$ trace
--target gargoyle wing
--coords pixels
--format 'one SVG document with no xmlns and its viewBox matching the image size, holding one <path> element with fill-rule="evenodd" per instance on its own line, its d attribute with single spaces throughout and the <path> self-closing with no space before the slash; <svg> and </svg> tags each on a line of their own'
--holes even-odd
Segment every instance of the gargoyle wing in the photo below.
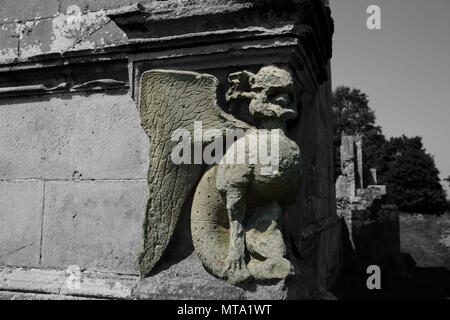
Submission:
<svg viewBox="0 0 450 320">
<path fill-rule="evenodd" d="M 192 133 L 194 128 L 194 121 L 202 121 L 202 129 L 215 128 L 224 132 L 228 128 L 249 128 L 246 123 L 239 121 L 222 111 L 216 104 L 216 92 L 218 80 L 212 75 L 191 72 L 158 70 L 149 70 L 142 75 L 139 103 L 142 126 L 151 139 L 150 166 L 148 173 L 148 198 L 143 229 L 143 248 L 139 258 L 140 277 L 144 277 L 148 275 L 161 257 L 172 236 L 184 204 L 186 200 L 199 180 L 205 165 L 186 164 L 176 165 L 171 161 L 171 153 L 177 142 L 171 141 L 172 132 L 182 127 Z"/>
</svg>

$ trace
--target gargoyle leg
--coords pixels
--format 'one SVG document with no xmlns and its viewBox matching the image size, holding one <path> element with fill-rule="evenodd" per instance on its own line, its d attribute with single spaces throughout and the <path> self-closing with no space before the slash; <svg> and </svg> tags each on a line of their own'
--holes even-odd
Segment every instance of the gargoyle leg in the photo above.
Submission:
<svg viewBox="0 0 450 320">
<path fill-rule="evenodd" d="M 224 272 L 230 283 L 237 284 L 245 282 L 251 279 L 251 276 L 247 268 L 245 260 L 245 231 L 242 224 L 245 214 L 246 207 L 245 192 L 246 191 L 234 189 L 235 190 L 227 190 L 226 197 L 226 206 L 230 223 L 230 238 L 228 255 L 225 261 Z"/>
</svg>

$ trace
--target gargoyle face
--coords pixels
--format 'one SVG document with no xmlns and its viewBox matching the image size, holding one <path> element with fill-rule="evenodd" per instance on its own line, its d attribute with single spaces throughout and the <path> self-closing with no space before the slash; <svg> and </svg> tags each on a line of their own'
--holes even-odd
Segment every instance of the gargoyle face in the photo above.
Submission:
<svg viewBox="0 0 450 320">
<path fill-rule="evenodd" d="M 255 119 L 262 120 L 267 120 L 269 119 L 285 121 L 296 118 L 298 116 L 294 92 L 293 79 L 287 71 L 271 66 L 261 68 L 256 75 L 247 71 L 231 74 L 229 77 L 231 87 L 227 95 L 228 100 L 240 98 L 247 98 L 251 99 L 249 106 L 250 113 Z"/>
</svg>

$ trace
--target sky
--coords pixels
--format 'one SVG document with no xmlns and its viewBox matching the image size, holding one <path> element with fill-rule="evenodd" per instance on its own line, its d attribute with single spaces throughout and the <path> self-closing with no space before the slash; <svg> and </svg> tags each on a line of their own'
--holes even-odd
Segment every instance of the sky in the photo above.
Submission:
<svg viewBox="0 0 450 320">
<path fill-rule="evenodd" d="M 333 43 L 332 74 L 333 88 L 342 85 L 358 88 L 369 95 L 369 106 L 375 111 L 377 122 L 383 129 L 384 134 L 388 137 L 406 135 L 423 137 L 424 146 L 428 153 L 433 155 L 442 179 L 450 175 L 450 0 L 329 0 L 335 25 Z M 365 13 L 370 5 L 378 5 L 381 10 L 381 30 L 368 30 L 366 23 L 370 14 Z M 450 198 L 450 189 L 447 182 L 442 182 L 446 189 Z"/>
</svg>

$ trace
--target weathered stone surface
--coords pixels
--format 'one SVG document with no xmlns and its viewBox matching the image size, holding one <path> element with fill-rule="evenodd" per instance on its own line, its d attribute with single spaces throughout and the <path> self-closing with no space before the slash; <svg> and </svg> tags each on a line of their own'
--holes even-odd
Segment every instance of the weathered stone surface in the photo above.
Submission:
<svg viewBox="0 0 450 320">
<path fill-rule="evenodd" d="M 53 294 L 59 294 L 61 287 L 65 285 L 65 280 L 64 271 L 60 271 L 56 270 L 52 271 L 38 269 L 6 268 L 2 267 L 0 270 L 0 290 L 29 292 Z"/>
<path fill-rule="evenodd" d="M 81 272 L 75 282 L 71 280 L 71 273 L 67 270 L 53 270 L 10 268 L 0 267 L 0 299 L 18 299 L 61 300 L 74 299 L 76 300 L 85 298 L 94 299 L 131 299 L 131 289 L 139 281 L 137 277 L 107 273 Z"/>
<path fill-rule="evenodd" d="M 283 209 L 293 202 L 292 191 L 299 188 L 301 174 L 300 161 L 300 150 L 297 144 L 287 137 L 286 122 L 298 117 L 297 106 L 293 86 L 293 78 L 288 71 L 272 66 L 262 67 L 256 74 L 245 71 L 229 75 L 230 89 L 226 94 L 229 101 L 244 98 L 250 99 L 249 112 L 253 118 L 261 121 L 261 129 L 249 129 L 244 137 L 240 138 L 231 145 L 229 150 L 236 150 L 231 156 L 228 150 L 218 166 L 216 180 L 217 187 L 224 199 L 230 223 L 229 251 L 224 266 L 224 273 L 229 282 L 234 284 L 248 281 L 252 277 L 259 280 L 269 280 L 286 277 L 291 272 L 290 263 L 282 257 L 286 252 L 283 239 L 277 223 L 281 216 Z M 246 268 L 245 257 L 244 219 L 250 216 L 249 208 L 256 208 L 253 227 L 262 233 L 251 232 L 250 251 L 254 253 L 253 258 L 268 256 L 266 262 L 250 262 L 254 274 Z M 237 163 L 235 153 L 244 152 L 239 150 L 245 150 L 246 155 L 244 164 Z M 270 164 L 264 164 L 260 154 L 265 154 L 270 160 Z M 255 164 L 250 163 L 251 152 L 258 157 Z M 267 139 L 265 147 L 261 145 L 262 135 Z M 271 247 L 277 251 L 268 253 L 267 247 Z M 258 144 L 249 142 L 258 140 Z M 266 223 L 272 218 L 271 223 Z"/>
<path fill-rule="evenodd" d="M 275 279 L 283 279 L 294 273 L 294 269 L 289 260 L 285 259 L 286 251 L 286 247 L 284 243 L 283 235 L 280 229 L 282 214 L 283 209 L 276 202 L 272 202 L 267 205 L 262 207 L 258 207 L 251 220 L 247 223 L 245 239 L 247 249 L 251 257 L 250 261 L 247 266 L 254 279 L 258 281 L 271 281 Z"/>
<path fill-rule="evenodd" d="M 124 274 L 137 274 L 137 254 L 141 245 L 141 232 L 146 194 L 145 181 L 88 181 L 72 182 L 46 182 L 45 206 L 42 251 L 42 267 L 66 268 L 71 265 L 77 265 L 82 269 L 99 270 L 117 272 Z"/>
<path fill-rule="evenodd" d="M 284 204 L 289 202 L 291 188 L 298 186 L 300 175 L 300 153 L 297 145 L 286 136 L 286 121 L 297 116 L 292 77 L 287 71 L 274 67 L 264 67 L 256 74 L 245 71 L 229 75 L 231 87 L 227 95 L 228 100 L 250 98 L 249 110 L 253 117 L 261 121 L 264 130 L 250 129 L 248 135 L 234 142 L 229 148 L 246 154 L 244 165 L 235 163 L 234 156 L 218 159 L 217 172 L 214 168 L 202 179 L 195 196 L 192 208 L 193 234 L 196 248 L 207 269 L 234 284 L 249 281 L 251 276 L 246 267 L 243 225 L 248 195 L 250 206 L 263 206 L 274 200 Z M 151 70 L 143 74 L 141 81 L 140 109 L 143 127 L 156 147 L 152 150 L 148 184 L 150 193 L 144 229 L 144 249 L 140 258 L 141 275 L 145 276 L 150 272 L 163 253 L 170 239 L 187 196 L 201 172 L 205 159 L 193 159 L 188 153 L 184 163 L 174 163 L 173 152 L 178 146 L 168 138 L 178 129 L 192 131 L 195 121 L 202 121 L 203 131 L 212 128 L 223 137 L 225 128 L 235 128 L 238 120 L 224 114 L 216 104 L 217 79 L 210 75 L 177 71 Z M 271 137 L 265 135 L 278 150 L 264 153 L 271 156 L 270 164 L 263 163 L 260 157 L 258 164 L 248 163 L 250 151 L 257 153 L 258 144 L 249 144 L 250 136 L 257 140 L 268 131 Z M 222 231 L 218 222 L 226 219 L 228 215 L 230 229 Z M 194 146 L 203 156 L 203 147 L 209 140 Z M 226 210 L 219 206 L 221 194 L 224 198 Z M 289 262 L 282 258 L 286 250 L 282 250 L 279 255 L 284 262 Z M 267 270 L 274 270 L 273 260 Z M 210 184 L 215 179 L 217 190 Z M 283 243 L 280 232 L 277 241 Z M 175 191 L 177 195 L 176 201 L 172 196 Z M 262 270 L 260 263 L 255 270 Z M 273 144 L 273 135 L 278 139 Z M 225 261 L 222 256 L 228 251 Z M 274 278 L 283 278 L 279 273 Z M 209 241 L 213 246 L 205 246 Z M 267 275 L 258 278 L 268 279 Z M 217 217 L 218 213 L 226 217 Z M 200 106 L 203 112 L 198 113 Z"/>
<path fill-rule="evenodd" d="M 70 296 L 51 294 L 44 294 L 28 293 L 8 291 L 0 291 L 0 300 L 92 300 L 96 298 L 86 298 L 82 297 Z"/>
<path fill-rule="evenodd" d="M 28 0 L 24 1 L 12 0 L 2 0 L 0 11 L 0 23 L 9 22 L 13 22 L 16 20 L 22 21 L 31 20 L 42 18 L 46 18 L 54 16 L 58 13 L 59 5 L 59 0 Z"/>
<path fill-rule="evenodd" d="M 18 57 L 19 53 L 18 49 L 19 37 L 19 30 L 20 26 L 16 23 L 10 23 L 2 24 L 0 19 L 0 63 L 9 63 Z"/>
<path fill-rule="evenodd" d="M 43 203 L 44 183 L 40 181 L 16 181 L 12 182 L 0 181 L 0 265 L 11 265 L 29 267 L 36 267 L 39 265 L 41 226 L 43 207 Z"/>
<path fill-rule="evenodd" d="M 398 260 L 400 251 L 398 213 L 395 207 L 389 209 L 382 205 L 386 191 L 386 187 L 382 185 L 369 185 L 365 182 L 363 162 L 363 137 L 343 135 L 341 139 L 340 156 L 342 173 L 338 178 L 336 184 L 336 201 L 339 215 L 343 218 L 343 228 L 344 234 L 343 241 L 344 265 L 351 268 L 369 263 L 382 264 L 389 260 L 391 264 Z"/>
<path fill-rule="evenodd" d="M 283 279 L 274 284 L 259 285 L 254 288 L 254 290 L 245 290 L 245 299 L 252 300 L 288 300 L 288 289 L 286 285 L 286 281 Z"/>
<path fill-rule="evenodd" d="M 315 215 L 316 221 L 319 221 L 328 217 L 329 217 L 329 213 L 335 205 L 331 206 L 329 205 L 329 201 L 325 198 L 315 196 L 311 196 L 307 198 L 306 199 L 306 207 L 313 212 L 315 212 Z"/>
<path fill-rule="evenodd" d="M 88 97 L 75 95 L 37 99 L 33 101 L 10 100 L 0 108 L 0 118 L 9 120 L 0 122 L 0 170 L 0 179 L 17 179 L 34 178 L 59 179 L 145 179 L 148 163 L 149 141 L 140 126 L 138 113 L 130 97 L 104 94 L 93 94 Z"/>
<path fill-rule="evenodd" d="M 204 299 L 221 300 L 225 299 L 234 300 L 244 299 L 244 291 L 237 287 L 227 284 L 225 281 L 219 280 L 205 270 L 194 251 L 184 260 L 167 268 L 167 269 L 160 271 L 156 274 L 142 280 L 138 284 L 133 290 L 132 297 L 139 299 Z"/>
<path fill-rule="evenodd" d="M 342 174 L 338 177 L 336 185 L 336 197 L 339 198 L 347 197 L 351 202 L 356 195 L 356 179 L 355 160 L 354 153 L 355 145 L 353 136 L 347 136 L 343 135 L 341 138 L 340 156 L 341 162 L 341 168 Z"/>
<path fill-rule="evenodd" d="M 400 216 L 400 234 L 401 252 L 410 254 L 417 264 L 417 267 L 426 268 L 443 266 L 450 270 L 450 213 L 439 216 L 403 213 Z"/>
<path fill-rule="evenodd" d="M 359 135 L 356 136 L 342 135 L 341 140 L 340 153 L 341 167 L 342 173 L 338 178 L 336 184 L 336 199 L 340 202 L 348 202 L 356 204 L 359 204 L 359 207 L 364 208 L 369 207 L 375 199 L 379 199 L 386 194 L 386 186 L 382 185 L 367 185 L 364 179 L 363 155 L 363 137 Z M 376 181 L 376 169 L 370 169 L 373 181 Z M 369 176 L 369 181 L 372 180 Z"/>
<path fill-rule="evenodd" d="M 148 275 L 161 257 L 167 246 L 173 234 L 182 209 L 188 197 L 193 190 L 203 171 L 205 165 L 202 159 L 194 160 L 195 155 L 191 158 L 186 150 L 184 154 L 188 159 L 183 163 L 175 163 L 172 158 L 178 148 L 178 153 L 182 152 L 177 145 L 179 141 L 171 139 L 177 129 L 182 129 L 189 133 L 191 138 L 203 140 L 203 137 L 194 137 L 194 126 L 197 121 L 201 121 L 202 130 L 215 129 L 223 135 L 228 128 L 241 128 L 249 126 L 225 114 L 216 104 L 217 79 L 213 75 L 191 72 L 163 70 L 149 70 L 142 75 L 141 82 L 139 105 L 142 125 L 152 142 L 148 175 L 149 194 L 148 203 L 144 224 L 144 245 L 139 259 L 140 263 L 140 276 Z M 202 156 L 202 142 L 194 142 L 195 148 L 199 149 Z"/>
<path fill-rule="evenodd" d="M 20 45 L 20 57 L 25 58 L 37 55 L 53 52 L 62 52 L 70 50 L 75 45 L 87 47 L 96 45 L 90 39 L 88 43 L 84 43 L 86 38 L 102 29 L 109 21 L 104 11 L 92 13 L 82 14 L 79 8 L 75 7 L 70 7 L 67 12 L 54 17 L 48 18 L 36 19 L 32 21 L 28 21 L 22 24 L 22 33 Z"/>
<path fill-rule="evenodd" d="M 65 285 L 61 287 L 60 294 L 65 295 L 92 297 L 107 299 L 130 299 L 132 290 L 138 281 L 137 277 L 107 273 L 101 273 L 85 272 L 81 273 L 79 285 L 67 285 L 67 270 L 64 276 L 66 276 Z"/>
<path fill-rule="evenodd" d="M 75 42 L 75 44 L 68 50 L 73 51 L 91 49 L 99 49 L 107 47 L 112 47 L 122 45 L 127 43 L 127 39 L 125 33 L 116 26 L 112 21 L 108 21 L 100 26 L 97 30 L 84 37 L 82 41 Z"/>
<path fill-rule="evenodd" d="M 5 0 L 8 4 L 0 8 L 0 51 L 2 55 L 0 62 L 7 62 L 16 57 L 24 59 L 39 55 L 50 53 L 58 53 L 77 50 L 102 48 L 106 46 L 114 46 L 126 43 L 126 35 L 106 17 L 105 9 L 117 7 L 122 1 L 107 5 L 102 0 L 103 6 L 97 1 L 87 1 L 80 3 L 81 7 L 71 1 L 64 4 L 59 8 L 59 0 L 49 0 L 15 1 Z M 89 5 L 93 10 L 88 9 Z"/>
<path fill-rule="evenodd" d="M 216 178 L 217 166 L 205 172 L 195 192 L 191 213 L 191 229 L 193 245 L 204 267 L 213 274 L 222 275 L 223 271 L 223 266 L 228 253 L 229 243 L 229 221 L 224 202 L 216 186 Z"/>
<path fill-rule="evenodd" d="M 61 4 L 61 10 L 66 11 L 69 7 L 74 5 L 79 7 L 81 11 L 85 13 L 98 11 L 118 8 L 124 6 L 130 5 L 138 2 L 143 3 L 147 1 L 152 1 L 150 0 L 142 0 L 138 1 L 134 0 L 94 0 L 96 1 L 90 0 L 59 0 Z"/>
<path fill-rule="evenodd" d="M 279 299 L 288 295 L 293 298 L 293 287 L 277 287 L 266 284 L 257 284 L 253 283 L 243 287 L 239 287 L 233 286 L 222 280 L 207 272 L 198 256 L 194 250 L 192 243 L 190 220 L 191 214 L 189 206 L 182 215 L 168 249 L 149 276 L 138 283 L 133 291 L 133 298 L 140 299 L 252 299 Z"/>
<path fill-rule="evenodd" d="M 289 260 L 282 257 L 278 257 L 274 258 L 270 257 L 264 260 L 252 259 L 247 265 L 248 270 L 255 280 L 259 282 L 269 281 L 273 281 L 275 279 L 283 279 L 290 275 L 294 273 L 293 267 Z"/>
<path fill-rule="evenodd" d="M 47 35 L 53 34 L 53 29 L 52 18 L 47 18 L 43 19 L 39 19 L 25 22 L 26 23 L 21 24 L 20 33 L 21 31 L 20 53 L 20 57 L 26 58 L 32 56 L 42 54 L 51 51 L 51 38 Z"/>
<path fill-rule="evenodd" d="M 289 285 L 283 280 L 274 284 L 258 285 L 244 289 L 230 285 L 207 273 L 203 268 L 197 256 L 193 253 L 185 259 L 175 264 L 153 276 L 139 281 L 136 277 L 105 273 L 81 272 L 79 285 L 76 289 L 74 284 L 68 287 L 69 273 L 63 270 L 51 270 L 8 268 L 0 268 L 0 300 L 4 299 L 11 300 L 15 299 L 52 300 L 106 299 L 201 299 L 224 300 L 260 299 L 264 300 L 283 299 L 289 299 Z"/>
<path fill-rule="evenodd" d="M 256 217 L 254 222 L 247 225 L 246 238 L 246 246 L 249 251 L 249 253 L 255 256 L 263 258 L 268 258 L 274 255 L 283 256 L 286 254 L 286 249 L 283 241 L 282 234 L 278 226 L 281 216 L 275 217 L 271 216 L 266 210 L 265 215 Z M 259 215 L 261 211 L 257 209 L 255 215 Z"/>
</svg>

